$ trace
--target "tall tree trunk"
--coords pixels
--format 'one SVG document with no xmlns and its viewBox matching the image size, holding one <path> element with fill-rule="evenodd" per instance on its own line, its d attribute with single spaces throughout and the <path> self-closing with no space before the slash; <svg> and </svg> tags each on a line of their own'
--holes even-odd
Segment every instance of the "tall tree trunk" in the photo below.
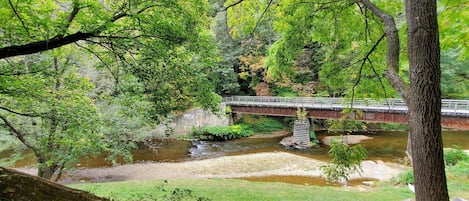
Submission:
<svg viewBox="0 0 469 201">
<path fill-rule="evenodd" d="M 440 67 L 440 58 L 436 4 L 436 0 L 406 0 L 406 15 L 408 26 L 407 34 L 408 36 L 408 51 L 410 70 L 410 92 L 409 118 L 415 186 L 416 201 L 432 201 L 436 200 L 440 201 L 449 200 L 447 191 L 441 131 L 441 112 Z"/>
</svg>

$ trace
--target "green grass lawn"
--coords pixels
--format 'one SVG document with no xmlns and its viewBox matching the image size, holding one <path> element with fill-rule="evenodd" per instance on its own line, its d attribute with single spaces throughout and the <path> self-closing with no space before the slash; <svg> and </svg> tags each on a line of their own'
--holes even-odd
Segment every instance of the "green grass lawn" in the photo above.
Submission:
<svg viewBox="0 0 469 201">
<path fill-rule="evenodd" d="M 361 200 L 366 201 L 370 200 L 391 201 L 402 200 L 413 197 L 412 193 L 405 187 L 384 186 L 379 188 L 373 187 L 325 187 L 298 185 L 274 182 L 251 182 L 242 180 L 230 179 L 177 179 L 169 180 L 151 180 L 103 183 L 83 184 L 76 184 L 71 186 L 89 191 L 99 196 L 111 198 L 117 200 L 197 200 L 200 198 L 205 198 L 216 201 L 273 201 L 278 200 L 287 201 L 291 200 L 344 201 L 346 200 L 355 201 Z M 181 196 L 170 196 L 176 188 L 180 190 L 187 189 L 191 191 L 179 191 L 179 194 L 186 194 Z"/>
</svg>

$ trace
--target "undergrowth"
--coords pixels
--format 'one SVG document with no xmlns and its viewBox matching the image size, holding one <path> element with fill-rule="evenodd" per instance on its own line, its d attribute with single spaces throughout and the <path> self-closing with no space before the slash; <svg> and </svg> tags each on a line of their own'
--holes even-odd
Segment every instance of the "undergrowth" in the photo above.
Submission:
<svg viewBox="0 0 469 201">
<path fill-rule="evenodd" d="M 252 136 L 255 133 L 269 133 L 275 131 L 287 129 L 287 125 L 276 119 L 266 117 L 262 116 L 250 115 L 244 115 L 237 124 L 230 126 L 220 126 L 206 127 L 199 129 L 192 129 L 192 135 L 196 138 L 203 140 L 219 141 L 223 141 L 246 137 Z"/>
</svg>

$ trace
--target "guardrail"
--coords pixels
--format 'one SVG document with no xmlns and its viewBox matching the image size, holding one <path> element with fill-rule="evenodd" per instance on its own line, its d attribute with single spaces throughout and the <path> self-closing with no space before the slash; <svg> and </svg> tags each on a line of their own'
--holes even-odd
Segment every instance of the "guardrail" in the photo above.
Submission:
<svg viewBox="0 0 469 201">
<path fill-rule="evenodd" d="M 307 97 L 285 97 L 263 96 L 234 96 L 230 97 L 224 97 L 223 100 L 227 105 L 239 106 L 266 107 L 278 107 L 324 109 L 341 110 L 347 108 L 353 108 L 365 111 L 376 111 L 402 113 L 407 113 L 407 107 L 405 103 L 402 99 L 353 99 L 353 105 L 352 103 L 352 99 L 344 98 Z M 469 100 L 460 100 L 442 99 L 442 114 L 446 116 L 465 116 L 469 117 Z"/>
</svg>

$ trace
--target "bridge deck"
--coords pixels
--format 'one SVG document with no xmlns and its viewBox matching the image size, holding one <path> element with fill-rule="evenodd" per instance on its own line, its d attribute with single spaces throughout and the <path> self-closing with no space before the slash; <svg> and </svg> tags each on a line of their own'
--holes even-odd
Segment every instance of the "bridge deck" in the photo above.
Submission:
<svg viewBox="0 0 469 201">
<path fill-rule="evenodd" d="M 403 100 L 399 99 L 387 99 L 383 100 L 365 99 L 355 99 L 352 104 L 352 99 L 338 98 L 324 98 L 302 97 L 278 97 L 256 96 L 233 96 L 233 97 L 224 97 L 224 103 L 231 106 L 258 107 L 287 108 L 294 108 L 317 109 L 339 111 L 348 108 L 352 108 L 367 112 L 391 113 L 400 114 L 406 114 L 408 109 Z M 442 116 L 453 117 L 458 117 L 469 118 L 469 100 L 456 100 L 442 99 Z"/>
<path fill-rule="evenodd" d="M 223 99 L 225 104 L 231 106 L 233 113 L 239 113 L 278 116 L 296 116 L 296 112 L 298 108 L 306 108 L 308 117 L 323 119 L 340 119 L 342 116 L 342 111 L 347 108 L 354 108 L 362 111 L 364 115 L 356 115 L 356 120 L 371 122 L 381 122 L 407 124 L 408 122 L 407 108 L 402 100 L 398 99 L 377 100 L 369 99 L 359 99 L 353 100 L 353 105 L 351 99 L 335 98 L 306 98 L 302 97 L 298 98 L 274 97 L 234 96 L 236 97 L 227 97 Z M 469 130 L 469 100 L 442 100 L 442 115 L 441 122 L 443 127 Z"/>
</svg>

